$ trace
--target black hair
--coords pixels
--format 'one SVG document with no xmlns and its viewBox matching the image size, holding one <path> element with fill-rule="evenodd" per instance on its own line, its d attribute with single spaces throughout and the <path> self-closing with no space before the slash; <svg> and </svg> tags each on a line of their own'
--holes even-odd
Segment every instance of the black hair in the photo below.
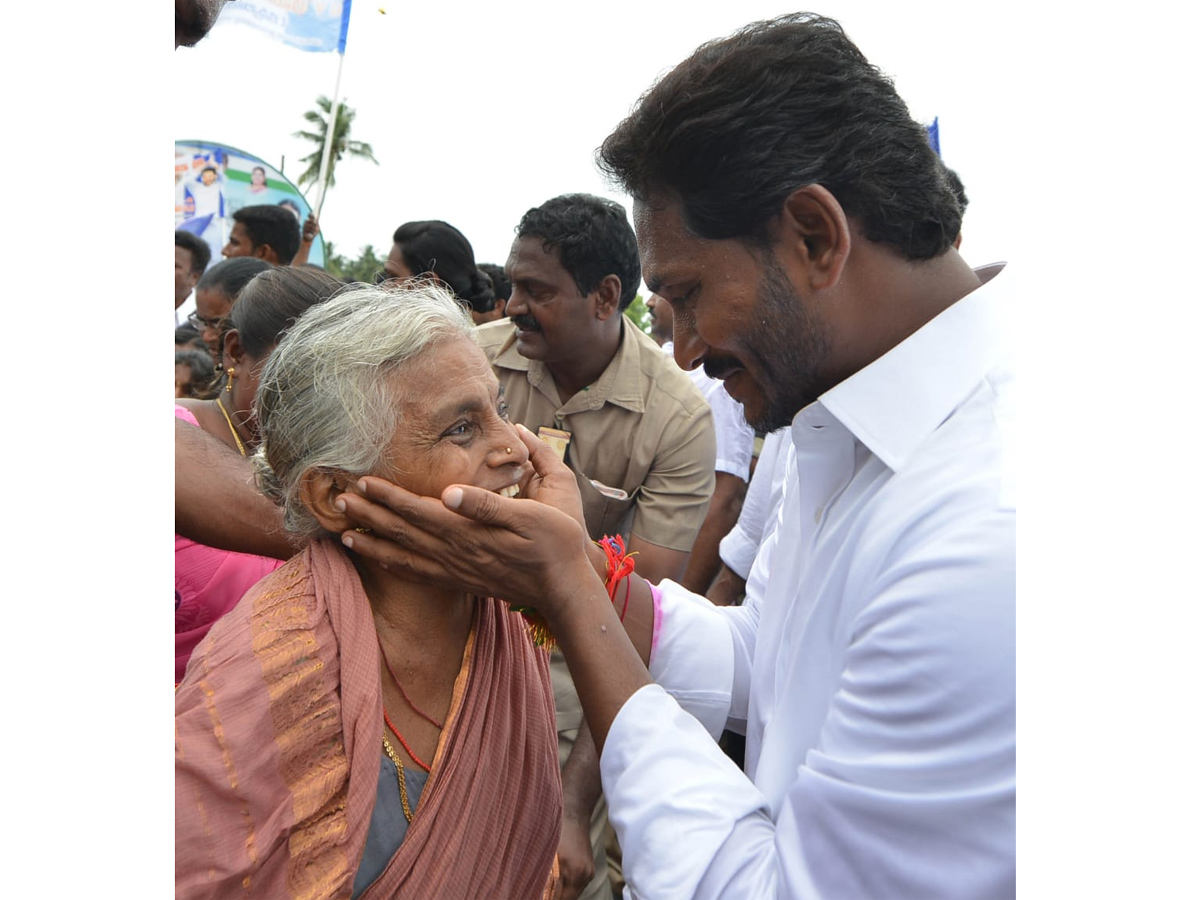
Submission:
<svg viewBox="0 0 1200 900">
<path fill-rule="evenodd" d="M 256 276 L 272 267 L 270 263 L 256 257 L 234 257 L 220 262 L 208 269 L 196 284 L 196 291 L 216 289 L 226 295 L 232 303 L 242 289 Z"/>
<path fill-rule="evenodd" d="M 288 329 L 302 313 L 312 306 L 330 298 L 343 287 L 343 282 L 318 268 L 303 267 L 272 267 L 253 278 L 240 293 L 226 321 L 228 328 L 237 330 L 242 347 L 252 356 L 260 359 L 265 357 Z"/>
<path fill-rule="evenodd" d="M 207 346 L 204 342 L 201 332 L 189 323 L 176 327 L 174 340 L 177 351 L 194 347 L 210 355 Z"/>
<path fill-rule="evenodd" d="M 798 13 L 748 25 L 731 36 L 704 44 L 645 93 L 631 114 L 606 138 L 597 154 L 599 167 L 641 203 L 654 196 L 678 201 L 687 229 L 705 239 L 737 239 L 760 246 L 769 242 L 769 229 L 781 211 L 784 199 L 801 186 L 822 184 L 860 224 L 869 240 L 894 245 L 909 259 L 930 259 L 951 247 L 961 225 L 961 211 L 924 126 L 915 121 L 889 79 L 867 61 L 836 21 L 809 13 Z"/>
<path fill-rule="evenodd" d="M 634 299 L 641 281 L 641 269 L 635 234 L 628 221 L 624 207 L 614 201 L 588 194 L 577 193 L 559 196 L 527 211 L 516 228 L 517 238 L 532 237 L 541 238 L 544 251 L 557 250 L 560 263 L 571 276 L 581 294 L 586 295 L 595 291 L 606 276 L 614 273 L 621 281 L 620 311 L 624 311 Z"/>
<path fill-rule="evenodd" d="M 493 263 L 480 263 L 478 267 L 488 275 L 492 282 L 493 290 L 497 299 L 502 299 L 506 301 L 511 297 L 512 285 L 510 280 L 505 273 L 503 267 Z"/>
<path fill-rule="evenodd" d="M 235 222 L 242 224 L 253 246 L 267 245 L 273 249 L 281 265 L 288 265 L 299 250 L 301 239 L 300 225 L 293 213 L 278 205 L 255 205 L 243 207 L 235 212 L 232 217 Z"/>
<path fill-rule="evenodd" d="M 946 177 L 959 203 L 960 212 L 964 214 L 969 202 L 968 198 L 965 192 L 965 188 L 958 174 L 953 170 L 946 166 L 945 171 Z"/>
<path fill-rule="evenodd" d="M 187 250 L 191 255 L 191 273 L 198 275 L 203 274 L 211 259 L 211 249 L 205 241 L 193 233 L 183 230 L 175 230 L 175 246 Z"/>
<path fill-rule="evenodd" d="M 204 392 L 204 388 L 214 380 L 215 374 L 215 368 L 211 354 L 206 350 L 201 350 L 193 348 L 176 349 L 175 356 L 175 365 L 187 365 L 192 374 L 191 387 L 188 396 L 197 397 Z"/>
<path fill-rule="evenodd" d="M 458 298 L 468 304 L 476 313 L 490 312 L 495 307 L 495 298 L 490 279 L 476 265 L 473 249 L 464 235 L 452 225 L 440 220 L 406 222 L 394 231 L 393 242 L 399 246 L 406 265 L 415 276 L 431 272 L 449 287 Z"/>
</svg>

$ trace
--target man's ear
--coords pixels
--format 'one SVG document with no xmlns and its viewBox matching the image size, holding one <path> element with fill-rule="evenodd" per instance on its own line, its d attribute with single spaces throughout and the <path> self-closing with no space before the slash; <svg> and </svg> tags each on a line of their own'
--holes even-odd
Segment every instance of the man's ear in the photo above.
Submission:
<svg viewBox="0 0 1200 900">
<path fill-rule="evenodd" d="M 842 206 L 828 190 L 821 185 L 811 184 L 797 189 L 785 199 L 778 224 L 777 248 L 793 260 L 802 264 L 808 285 L 815 291 L 831 287 L 838 282 L 850 251 L 851 241 L 851 230 Z"/>
<path fill-rule="evenodd" d="M 354 479 L 346 473 L 338 470 L 324 470 L 313 468 L 305 472 L 301 478 L 299 493 L 301 501 L 324 529 L 332 533 L 339 534 L 353 526 L 345 513 L 338 511 L 333 504 L 338 495 L 348 492 Z"/>
<path fill-rule="evenodd" d="M 253 256 L 264 260 L 274 265 L 279 265 L 278 256 L 274 249 L 268 244 L 263 243 L 255 246 Z"/>
<path fill-rule="evenodd" d="M 594 299 L 594 307 L 596 318 L 602 321 L 608 320 L 614 313 L 619 311 L 619 306 L 622 286 L 620 278 L 615 274 L 609 274 L 604 277 L 597 288 L 593 293 Z"/>
</svg>

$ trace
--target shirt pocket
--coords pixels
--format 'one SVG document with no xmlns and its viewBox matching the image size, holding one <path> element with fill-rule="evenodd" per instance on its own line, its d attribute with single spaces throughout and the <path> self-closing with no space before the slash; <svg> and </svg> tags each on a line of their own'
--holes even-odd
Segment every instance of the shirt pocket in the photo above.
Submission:
<svg viewBox="0 0 1200 900">
<path fill-rule="evenodd" d="M 627 543 L 638 493 L 640 488 L 635 489 L 633 493 L 625 497 L 614 497 L 604 493 L 591 483 L 591 479 L 576 471 L 575 474 L 581 495 L 583 510 L 589 536 L 594 540 L 606 535 L 620 535 Z"/>
</svg>

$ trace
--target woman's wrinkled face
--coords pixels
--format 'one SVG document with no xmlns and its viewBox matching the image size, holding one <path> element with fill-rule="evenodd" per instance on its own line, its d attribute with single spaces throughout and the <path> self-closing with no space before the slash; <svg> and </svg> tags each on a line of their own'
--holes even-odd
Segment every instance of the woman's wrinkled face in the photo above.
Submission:
<svg viewBox="0 0 1200 900">
<path fill-rule="evenodd" d="M 466 484 L 505 494 L 514 488 L 528 469 L 528 452 L 508 418 L 499 384 L 482 350 L 470 338 L 458 337 L 431 346 L 392 377 L 397 380 L 396 391 L 401 407 L 400 423 L 390 443 L 380 475 L 421 496 L 438 496 L 450 484 Z"/>
</svg>

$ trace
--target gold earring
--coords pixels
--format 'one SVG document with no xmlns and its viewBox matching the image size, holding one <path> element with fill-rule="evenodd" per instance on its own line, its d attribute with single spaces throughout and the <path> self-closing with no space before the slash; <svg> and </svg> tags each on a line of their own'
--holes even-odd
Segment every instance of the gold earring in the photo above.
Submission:
<svg viewBox="0 0 1200 900">
<path fill-rule="evenodd" d="M 235 369 L 231 367 L 226 368 L 227 382 L 225 388 L 226 392 L 232 392 L 232 382 L 235 376 Z"/>
</svg>

